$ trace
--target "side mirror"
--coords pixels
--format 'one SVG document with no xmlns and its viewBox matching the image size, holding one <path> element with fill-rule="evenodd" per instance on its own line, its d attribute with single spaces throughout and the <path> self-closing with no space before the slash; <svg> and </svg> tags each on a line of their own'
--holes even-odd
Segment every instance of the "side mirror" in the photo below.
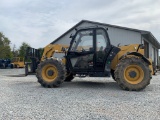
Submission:
<svg viewBox="0 0 160 120">
<path fill-rule="evenodd" d="M 140 44 L 139 47 L 140 49 L 144 49 L 146 47 L 142 44 Z"/>
</svg>

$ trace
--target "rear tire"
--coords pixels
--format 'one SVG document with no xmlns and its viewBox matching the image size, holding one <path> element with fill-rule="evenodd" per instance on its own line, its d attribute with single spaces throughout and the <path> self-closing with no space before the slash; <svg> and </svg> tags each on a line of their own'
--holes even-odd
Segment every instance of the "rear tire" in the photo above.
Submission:
<svg viewBox="0 0 160 120">
<path fill-rule="evenodd" d="M 131 58 L 126 58 L 120 61 L 120 62 L 117 66 L 115 72 L 115 79 L 118 84 L 122 89 L 130 91 L 138 91 L 143 89 L 148 85 L 150 84 L 151 74 L 151 70 L 149 69 L 149 65 L 142 60 L 143 59 L 133 57 Z"/>
<path fill-rule="evenodd" d="M 38 79 L 38 81 L 41 85 L 42 86 L 48 88 L 59 87 L 62 82 L 63 84 L 63 82 L 65 78 L 65 70 L 64 66 L 61 61 L 60 61 L 53 59 L 46 59 L 45 61 L 41 62 L 38 66 L 37 70 L 36 71 L 36 75 Z"/>
</svg>

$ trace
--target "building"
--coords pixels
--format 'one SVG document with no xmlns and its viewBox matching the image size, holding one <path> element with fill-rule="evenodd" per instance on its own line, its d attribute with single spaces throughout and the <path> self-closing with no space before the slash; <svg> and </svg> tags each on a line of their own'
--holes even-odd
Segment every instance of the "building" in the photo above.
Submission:
<svg viewBox="0 0 160 120">
<path fill-rule="evenodd" d="M 160 44 L 157 40 L 153 35 L 151 32 L 147 31 L 130 28 L 113 25 L 102 23 L 85 20 L 83 20 L 71 28 L 59 37 L 54 41 L 53 40 L 52 44 L 65 44 L 69 45 L 70 43 L 71 38 L 70 37 L 71 34 L 75 33 L 75 28 L 84 27 L 88 27 L 95 26 L 104 27 L 108 28 L 108 32 L 111 43 L 113 45 L 117 46 L 118 44 L 122 45 L 135 44 L 144 44 L 145 48 L 144 50 L 145 52 L 145 56 L 148 58 L 152 58 L 152 59 L 157 67 L 158 63 L 158 58 L 159 54 L 158 49 L 160 49 Z"/>
</svg>

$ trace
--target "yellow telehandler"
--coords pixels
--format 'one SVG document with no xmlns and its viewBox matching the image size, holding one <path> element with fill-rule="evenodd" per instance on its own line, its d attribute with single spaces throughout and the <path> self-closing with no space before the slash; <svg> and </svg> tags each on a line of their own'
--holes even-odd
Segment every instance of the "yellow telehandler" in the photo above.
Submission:
<svg viewBox="0 0 160 120">
<path fill-rule="evenodd" d="M 40 84 L 44 87 L 51 88 L 55 87 L 59 87 L 64 81 L 71 81 L 75 76 L 82 77 L 87 77 L 85 76 L 94 77 L 110 77 L 111 74 L 113 78 L 118 84 L 122 89 L 130 91 L 138 91 L 143 89 L 149 84 L 152 77 L 153 71 L 152 64 L 152 60 L 148 59 L 144 56 L 144 46 L 141 44 L 133 44 L 117 47 L 111 45 L 109 37 L 106 28 L 100 27 L 93 27 L 91 28 L 83 28 L 77 29 L 75 34 L 71 37 L 72 39 L 69 46 L 65 45 L 54 44 L 50 44 L 45 47 L 41 59 L 39 56 L 39 61 L 35 58 L 37 64 L 36 71 L 36 76 Z M 56 58 L 54 53 L 64 54 L 62 58 Z"/>
</svg>

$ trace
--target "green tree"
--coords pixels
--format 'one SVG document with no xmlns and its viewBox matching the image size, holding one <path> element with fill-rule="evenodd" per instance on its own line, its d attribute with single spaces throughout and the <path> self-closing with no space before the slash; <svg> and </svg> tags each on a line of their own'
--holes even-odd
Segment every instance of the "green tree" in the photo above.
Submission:
<svg viewBox="0 0 160 120">
<path fill-rule="evenodd" d="M 19 57 L 25 57 L 27 47 L 29 47 L 31 46 L 27 43 L 23 42 L 19 49 Z"/>
<path fill-rule="evenodd" d="M 9 39 L 8 38 L 4 36 L 4 34 L 0 32 L 0 58 L 6 59 L 7 58 L 11 58 L 12 56 L 11 48 L 10 47 L 10 43 L 11 43 Z"/>
<path fill-rule="evenodd" d="M 13 57 L 17 57 L 19 55 L 19 51 L 16 49 L 16 45 L 14 43 L 12 51 Z"/>
</svg>

